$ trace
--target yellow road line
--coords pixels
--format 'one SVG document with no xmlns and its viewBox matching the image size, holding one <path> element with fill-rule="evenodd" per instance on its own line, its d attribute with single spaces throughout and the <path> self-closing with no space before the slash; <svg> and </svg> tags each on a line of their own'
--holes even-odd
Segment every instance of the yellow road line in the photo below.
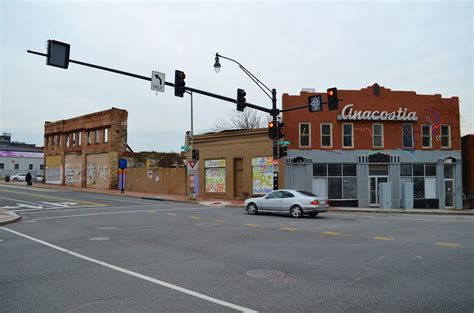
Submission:
<svg viewBox="0 0 474 313">
<path fill-rule="evenodd" d="M 283 228 L 280 228 L 280 230 L 287 231 L 295 231 L 300 229 L 297 228 L 285 227 L 281 227 Z"/>
<path fill-rule="evenodd" d="M 373 237 L 373 239 L 378 240 L 384 240 L 387 241 L 396 239 L 392 237 L 377 236 L 375 237 Z"/>
<path fill-rule="evenodd" d="M 196 220 L 201 218 L 196 216 L 191 216 L 188 218 L 193 219 L 195 219 Z"/>
<path fill-rule="evenodd" d="M 438 246 L 453 247 L 458 247 L 461 245 L 456 243 L 441 242 L 438 242 L 434 244 Z"/>
<path fill-rule="evenodd" d="M 102 204 L 98 203 L 85 201 L 74 199 L 69 199 L 57 197 L 48 196 L 31 193 L 27 193 L 14 191 L 6 190 L 2 190 L 2 192 L 7 192 L 11 193 L 24 195 L 33 196 L 51 199 L 62 200 L 66 201 L 77 202 L 91 205 L 102 206 L 107 206 L 106 204 Z"/>
<path fill-rule="evenodd" d="M 228 221 L 224 220 L 214 220 L 214 222 L 219 223 L 225 223 Z"/>
<path fill-rule="evenodd" d="M 341 233 L 339 232 L 332 232 L 329 231 L 325 232 L 321 232 L 321 234 L 330 235 L 341 235 Z"/>
<path fill-rule="evenodd" d="M 252 227 L 256 227 L 259 225 L 255 224 L 244 224 L 245 226 Z"/>
</svg>

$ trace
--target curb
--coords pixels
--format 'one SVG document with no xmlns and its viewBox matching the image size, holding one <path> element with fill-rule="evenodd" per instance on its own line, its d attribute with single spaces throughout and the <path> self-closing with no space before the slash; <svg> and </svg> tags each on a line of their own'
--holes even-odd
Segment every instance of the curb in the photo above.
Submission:
<svg viewBox="0 0 474 313">
<path fill-rule="evenodd" d="M 10 219 L 0 221 L 0 226 L 6 225 L 12 223 L 14 223 L 22 219 L 22 216 L 20 216 L 13 212 L 8 212 L 8 215 L 10 215 Z"/>
<path fill-rule="evenodd" d="M 342 212 L 365 213 L 373 213 L 396 214 L 413 214 L 436 215 L 445 215 L 468 216 L 473 216 L 474 212 L 470 211 L 471 212 L 464 212 L 460 210 L 458 211 L 451 211 L 447 212 L 445 211 L 441 211 L 435 212 L 437 211 L 411 210 L 382 210 L 360 209 L 350 209 L 336 208 L 332 208 L 328 211 L 333 212 Z"/>
</svg>

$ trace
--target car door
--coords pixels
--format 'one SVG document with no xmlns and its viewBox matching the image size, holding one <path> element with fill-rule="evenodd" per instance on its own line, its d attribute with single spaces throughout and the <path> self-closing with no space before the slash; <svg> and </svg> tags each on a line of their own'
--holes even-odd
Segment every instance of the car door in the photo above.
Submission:
<svg viewBox="0 0 474 313">
<path fill-rule="evenodd" d="M 282 196 L 282 192 L 280 191 L 274 191 L 265 196 L 260 207 L 261 210 L 274 211 L 278 211 L 279 209 L 277 208 L 281 207 Z"/>
</svg>

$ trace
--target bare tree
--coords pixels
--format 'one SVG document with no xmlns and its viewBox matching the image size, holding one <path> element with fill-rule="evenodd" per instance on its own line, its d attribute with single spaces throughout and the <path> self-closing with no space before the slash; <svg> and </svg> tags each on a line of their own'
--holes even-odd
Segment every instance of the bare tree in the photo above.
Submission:
<svg viewBox="0 0 474 313">
<path fill-rule="evenodd" d="M 225 130 L 240 129 L 253 129 L 266 127 L 266 125 L 270 118 L 270 116 L 266 116 L 259 112 L 259 111 L 247 108 L 244 112 L 235 111 L 230 115 L 226 118 L 218 120 L 212 129 L 212 131 L 217 132 Z"/>
</svg>

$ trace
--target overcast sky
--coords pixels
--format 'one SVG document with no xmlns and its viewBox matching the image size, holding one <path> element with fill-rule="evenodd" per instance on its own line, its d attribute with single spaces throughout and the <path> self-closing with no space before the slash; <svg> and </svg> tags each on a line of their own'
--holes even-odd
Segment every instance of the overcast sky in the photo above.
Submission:
<svg viewBox="0 0 474 313">
<path fill-rule="evenodd" d="M 306 1 L 302 2 L 250 1 L 217 2 L 179 1 L 9 1 L 1 0 L 1 73 L 0 132 L 11 132 L 14 140 L 43 145 L 43 122 L 65 119 L 115 107 L 128 110 L 128 144 L 136 151 L 179 151 L 186 131 L 190 129 L 190 98 L 175 98 L 173 89 L 168 87 L 158 95 L 150 89 L 150 82 L 73 64 L 67 70 L 46 66 L 44 57 L 25 53 L 28 49 L 46 53 L 46 40 L 53 39 L 71 44 L 71 59 L 87 62 L 147 76 L 153 71 L 165 72 L 167 81 L 174 82 L 174 69 L 182 70 L 187 74 L 186 82 L 188 86 L 234 98 L 238 87 L 246 89 L 248 102 L 271 108 L 271 102 L 235 64 L 221 59 L 222 69 L 218 75 L 213 70 L 215 52 L 239 61 L 269 87 L 278 89 L 278 107 L 283 93 L 298 94 L 302 88 L 315 88 L 319 92 L 335 86 L 341 89 L 360 89 L 376 83 L 394 90 L 410 90 L 422 94 L 440 94 L 444 97 L 460 97 L 462 135 L 474 132 L 473 75 L 473 1 L 410 1 L 334 2 Z M 194 94 L 194 119 L 195 133 L 211 129 L 217 120 L 223 119 L 236 112 L 234 104 Z"/>
</svg>

